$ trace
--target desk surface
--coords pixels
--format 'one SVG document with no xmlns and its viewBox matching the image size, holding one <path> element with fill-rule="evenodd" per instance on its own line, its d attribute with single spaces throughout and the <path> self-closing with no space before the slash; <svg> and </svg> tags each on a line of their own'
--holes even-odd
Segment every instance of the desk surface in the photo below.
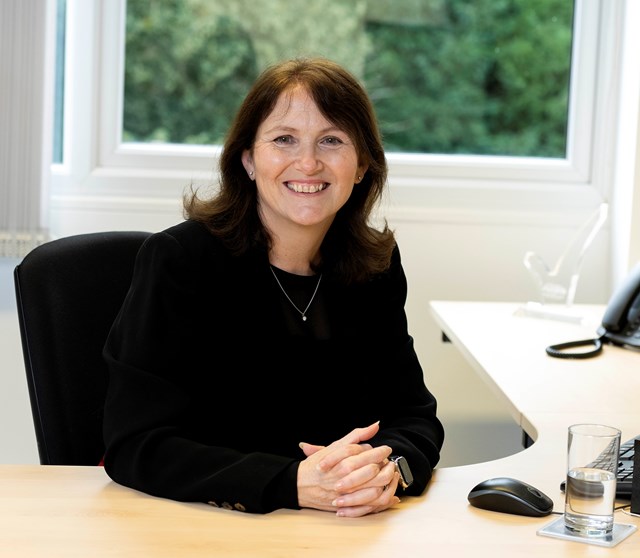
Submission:
<svg viewBox="0 0 640 558">
<path fill-rule="evenodd" d="M 588 359 L 561 359 L 549 357 L 544 350 L 547 346 L 568 341 L 595 338 L 605 307 L 600 305 L 584 305 L 575 307 L 574 312 L 584 317 L 581 323 L 572 323 L 523 315 L 519 304 L 474 302 L 431 301 L 431 310 L 436 322 L 507 407 L 518 424 L 534 439 L 542 416 L 560 414 L 575 422 L 606 421 L 609 417 L 617 424 L 629 423 L 630 429 L 621 433 L 624 440 L 640 433 L 640 353 L 606 344 L 601 355 Z"/>
<path fill-rule="evenodd" d="M 603 371 L 614 378 L 638 364 L 639 355 L 611 347 L 591 362 L 551 360 L 544 353 L 545 344 L 576 339 L 575 333 L 593 333 L 571 324 L 551 324 L 544 319 L 513 317 L 515 305 L 497 304 L 434 302 L 431 307 L 437 322 L 509 406 L 515 418 L 538 438 L 533 446 L 514 455 L 491 462 L 437 470 L 424 496 L 404 499 L 400 505 L 382 514 L 347 520 L 325 512 L 283 510 L 261 516 L 154 498 L 111 483 L 101 467 L 63 467 L 28 465 L 0 465 L 0 556 L 55 558 L 119 556 L 187 557 L 196 556 L 252 557 L 326 557 L 332 555 L 375 558 L 431 556 L 476 557 L 515 556 L 625 556 L 640 556 L 640 534 L 636 533 L 612 549 L 538 536 L 535 531 L 558 517 L 532 518 L 500 514 L 470 507 L 466 499 L 469 490 L 480 481 L 495 476 L 513 476 L 536 486 L 553 498 L 556 512 L 562 510 L 564 499 L 558 485 L 564 474 L 567 426 L 574 421 L 597 420 L 621 427 L 624 435 L 632 436 L 640 431 L 637 408 L 631 405 L 631 396 L 611 388 L 600 376 Z M 617 512 L 616 521 L 640 526 L 640 519 Z M 569 386 L 586 404 L 566 394 Z M 481 326 L 489 322 L 494 335 Z M 640 383 L 632 386 L 637 398 Z"/>
</svg>

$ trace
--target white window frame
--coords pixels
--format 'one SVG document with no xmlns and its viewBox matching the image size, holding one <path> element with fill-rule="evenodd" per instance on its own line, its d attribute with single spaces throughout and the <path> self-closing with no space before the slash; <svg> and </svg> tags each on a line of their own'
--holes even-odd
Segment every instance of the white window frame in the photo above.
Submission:
<svg viewBox="0 0 640 558">
<path fill-rule="evenodd" d="M 614 155 L 621 69 L 619 35 L 624 19 L 624 0 L 577 0 L 568 131 L 568 156 L 562 159 L 446 155 L 389 154 L 390 212 L 403 219 L 430 219 L 445 214 L 450 221 L 494 218 L 505 219 L 547 220 L 583 222 L 584 215 L 611 197 L 611 161 Z M 73 206 L 109 209 L 124 204 L 152 213 L 173 211 L 188 182 L 215 180 L 218 148 L 151 144 L 135 145 L 121 142 L 125 0 L 68 0 L 68 29 L 64 157 L 65 163 L 54 167 L 52 186 L 53 209 Z"/>
</svg>

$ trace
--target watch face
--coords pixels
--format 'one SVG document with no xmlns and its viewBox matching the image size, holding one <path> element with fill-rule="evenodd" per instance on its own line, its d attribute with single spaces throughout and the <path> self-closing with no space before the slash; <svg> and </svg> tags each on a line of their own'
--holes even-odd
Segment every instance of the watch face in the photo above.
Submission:
<svg viewBox="0 0 640 558">
<path fill-rule="evenodd" d="M 393 461 L 395 462 L 397 470 L 399 471 L 401 477 L 400 482 L 402 487 L 406 488 L 413 483 L 413 476 L 406 458 L 399 456 L 397 457 L 393 457 Z"/>
</svg>

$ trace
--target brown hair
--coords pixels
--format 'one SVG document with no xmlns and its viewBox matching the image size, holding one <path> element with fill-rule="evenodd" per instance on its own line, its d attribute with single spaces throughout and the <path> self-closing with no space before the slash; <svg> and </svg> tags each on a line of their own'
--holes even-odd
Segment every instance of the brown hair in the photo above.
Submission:
<svg viewBox="0 0 640 558">
<path fill-rule="evenodd" d="M 227 134 L 220 160 L 220 188 L 211 199 L 200 199 L 192 188 L 184 197 L 184 213 L 187 218 L 204 223 L 214 235 L 220 238 L 232 253 L 239 255 L 257 247 L 268 250 L 271 240 L 269 232 L 259 218 L 257 190 L 255 184 L 247 175 L 242 163 L 242 151 L 252 148 L 258 128 L 273 109 L 281 94 L 301 85 L 311 96 L 324 117 L 346 133 L 354 141 L 360 164 L 367 165 L 368 170 L 345 204 L 338 212 L 322 244 L 321 253 L 323 273 L 329 273 L 347 283 L 362 281 L 388 268 L 395 243 L 394 235 L 385 222 L 381 231 L 369 225 L 369 220 L 387 185 L 387 164 L 374 110 L 366 91 L 353 75 L 337 63 L 324 58 L 288 60 L 267 68 L 257 79 L 241 105 Z"/>
</svg>

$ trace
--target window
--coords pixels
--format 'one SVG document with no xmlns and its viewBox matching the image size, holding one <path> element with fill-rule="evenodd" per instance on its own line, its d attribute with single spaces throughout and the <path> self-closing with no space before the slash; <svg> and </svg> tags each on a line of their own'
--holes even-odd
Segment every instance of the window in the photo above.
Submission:
<svg viewBox="0 0 640 558">
<path fill-rule="evenodd" d="M 238 97 L 261 67 L 289 52 L 287 45 L 306 40 L 308 53 L 323 53 L 344 62 L 368 85 L 384 128 L 389 163 L 392 204 L 411 213 L 451 207 L 492 212 L 511 209 L 545 211 L 550 207 L 591 212 L 606 195 L 609 184 L 604 174 L 613 148 L 615 131 L 605 123 L 616 120 L 617 38 L 624 14 L 620 1 L 510 0 L 353 1 L 301 3 L 297 11 L 293 1 L 185 0 L 146 1 L 138 0 L 67 0 L 65 146 L 74 146 L 54 175 L 53 191 L 58 197 L 77 192 L 116 202 L 120 195 L 174 203 L 188 182 L 215 179 L 217 141 Z M 177 63 L 174 53 L 167 53 L 167 23 L 156 27 L 152 18 L 169 18 L 177 33 L 198 28 L 208 40 L 181 37 L 187 52 Z M 182 94 L 173 99 L 165 95 L 187 87 L 190 72 L 208 81 L 197 86 L 207 95 Z M 183 128 L 181 122 L 171 122 L 178 115 L 202 119 L 206 125 Z M 322 32 L 321 14 L 331 11 L 332 33 Z M 295 24 L 302 13 L 319 26 L 308 30 Z M 210 69 L 202 52 L 213 46 L 215 64 Z M 172 62 L 160 70 L 153 66 L 162 55 Z M 266 5 L 281 17 L 269 18 L 259 11 Z M 460 75 L 466 80 L 456 89 L 449 83 Z M 195 21 L 188 12 L 206 8 Z M 147 74 L 158 73 L 161 90 Z M 441 73 L 429 73 L 440 61 L 444 67 Z M 521 28 L 533 34 L 526 40 L 520 38 Z M 156 14 L 154 6 L 176 9 Z M 163 112 L 168 119 L 156 119 L 155 112 Z M 485 12 L 474 12 L 481 4 Z"/>
<path fill-rule="evenodd" d="M 566 147 L 573 6 L 568 0 L 511 0 L 503 3 L 492 0 L 407 0 L 350 2 L 291 0 L 282 5 L 269 0 L 208 1 L 204 0 L 152 2 L 145 0 L 128 0 L 126 10 L 123 124 L 122 141 L 203 144 L 220 144 L 242 97 L 264 66 L 279 59 L 304 54 L 319 54 L 339 60 L 358 75 L 372 96 L 381 124 L 387 152 L 521 156 L 565 158 Z"/>
</svg>

